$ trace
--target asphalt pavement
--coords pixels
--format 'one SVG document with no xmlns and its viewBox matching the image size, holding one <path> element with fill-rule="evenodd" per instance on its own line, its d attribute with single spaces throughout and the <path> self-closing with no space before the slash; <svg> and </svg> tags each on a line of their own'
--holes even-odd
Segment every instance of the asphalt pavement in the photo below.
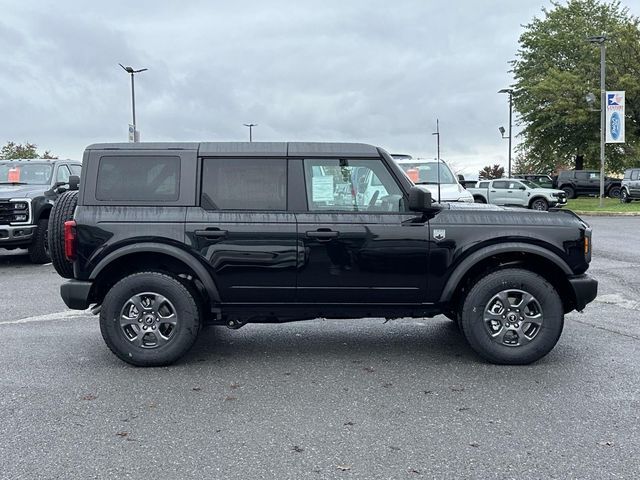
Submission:
<svg viewBox="0 0 640 480">
<path fill-rule="evenodd" d="M 0 253 L 0 479 L 150 478 L 275 479 L 533 478 L 634 479 L 640 476 L 640 217 L 585 217 L 594 229 L 594 257 L 590 272 L 600 280 L 600 296 L 583 312 L 566 316 L 565 330 L 556 348 L 540 362 L 526 367 L 495 366 L 483 362 L 471 351 L 458 331 L 443 316 L 434 319 L 310 321 L 278 325 L 248 325 L 237 331 L 219 327 L 205 329 L 191 353 L 175 366 L 152 369 L 134 368 L 116 359 L 103 343 L 95 316 L 67 310 L 57 294 L 61 280 L 50 265 L 32 266 L 23 252 Z"/>
</svg>

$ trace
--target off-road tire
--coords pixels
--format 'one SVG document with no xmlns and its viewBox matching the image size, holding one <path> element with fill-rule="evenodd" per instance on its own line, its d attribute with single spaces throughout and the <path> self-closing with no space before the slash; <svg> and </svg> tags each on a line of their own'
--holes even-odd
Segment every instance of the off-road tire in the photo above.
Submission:
<svg viewBox="0 0 640 480">
<path fill-rule="evenodd" d="M 47 234 L 49 219 L 40 219 L 38 222 L 33 234 L 33 240 L 28 249 L 31 262 L 35 264 L 42 264 L 50 262 L 49 248 L 47 242 L 48 232 Z"/>
<path fill-rule="evenodd" d="M 464 335 L 472 348 L 482 357 L 492 363 L 510 365 L 525 365 L 536 361 L 548 354 L 555 346 L 563 330 L 564 318 L 564 309 L 557 291 L 545 278 L 528 270 L 512 268 L 497 270 L 478 280 L 463 301 L 460 324 Z M 543 318 L 540 329 L 530 342 L 522 345 L 514 346 L 498 343 L 490 334 L 485 322 L 485 309 L 494 296 L 508 289 L 519 290 L 533 295 L 541 307 Z"/>
<path fill-rule="evenodd" d="M 622 189 L 619 199 L 620 201 L 620 203 L 627 204 L 631 202 L 632 200 L 629 196 L 629 195 L 626 189 Z"/>
<path fill-rule="evenodd" d="M 103 338 L 110 350 L 120 359 L 135 366 L 148 367 L 165 366 L 173 363 L 183 356 L 192 346 L 196 340 L 201 325 L 200 312 L 195 294 L 175 277 L 159 272 L 141 272 L 127 276 L 116 283 L 108 292 L 103 301 L 100 316 L 100 327 Z M 175 330 L 166 344 L 150 348 L 135 345 L 126 335 L 121 326 L 122 309 L 133 296 L 151 293 L 165 297 L 175 307 L 176 323 Z"/>
<path fill-rule="evenodd" d="M 73 278 L 73 264 L 67 260 L 65 256 L 64 237 L 64 223 L 69 220 L 72 220 L 77 204 L 77 199 L 78 191 L 68 191 L 60 195 L 53 207 L 50 214 L 48 233 L 49 250 L 52 264 L 60 276 L 67 278 Z"/>
<path fill-rule="evenodd" d="M 621 193 L 621 187 L 619 186 L 613 186 L 608 190 L 607 195 L 610 198 L 619 198 Z"/>
<path fill-rule="evenodd" d="M 543 198 L 535 198 L 530 204 L 530 208 L 534 210 L 543 211 L 548 211 L 549 207 L 548 201 Z"/>
<path fill-rule="evenodd" d="M 565 186 L 560 189 L 563 190 L 565 192 L 567 199 L 572 199 L 576 198 L 576 192 L 574 188 L 569 186 Z"/>
</svg>

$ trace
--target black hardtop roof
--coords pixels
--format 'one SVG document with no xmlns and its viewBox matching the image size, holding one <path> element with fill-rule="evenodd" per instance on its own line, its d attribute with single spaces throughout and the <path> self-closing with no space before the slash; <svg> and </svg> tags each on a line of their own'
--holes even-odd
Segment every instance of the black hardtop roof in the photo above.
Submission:
<svg viewBox="0 0 640 480">
<path fill-rule="evenodd" d="M 103 143 L 88 145 L 87 150 L 196 150 L 199 156 L 262 156 L 327 157 L 345 156 L 354 157 L 376 157 L 380 155 L 377 147 L 371 145 L 360 143 L 301 142 L 187 142 L 151 142 L 129 143 Z"/>
<path fill-rule="evenodd" d="M 81 165 L 82 163 L 81 161 L 69 159 L 46 159 L 42 158 L 22 159 L 4 159 L 0 158 L 0 163 L 20 162 L 31 163 L 45 163 L 43 164 L 50 163 L 73 163 Z"/>
</svg>

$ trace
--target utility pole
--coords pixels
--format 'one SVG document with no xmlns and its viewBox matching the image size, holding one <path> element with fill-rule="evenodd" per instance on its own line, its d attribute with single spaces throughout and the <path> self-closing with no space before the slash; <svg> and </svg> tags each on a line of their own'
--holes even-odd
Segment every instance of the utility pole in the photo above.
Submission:
<svg viewBox="0 0 640 480">
<path fill-rule="evenodd" d="M 604 195 L 605 173 L 605 157 L 606 113 L 606 81 L 606 47 L 605 43 L 607 39 L 606 34 L 601 35 L 589 37 L 587 40 L 591 43 L 598 44 L 600 47 L 600 82 L 601 96 L 600 113 L 601 117 L 600 134 L 600 162 L 601 166 L 600 179 L 600 194 L 599 207 L 604 208 Z"/>
<path fill-rule="evenodd" d="M 126 66 L 126 67 L 121 64 L 119 64 L 126 72 L 130 74 L 131 78 L 131 85 L 132 107 L 132 124 L 134 132 L 133 142 L 139 142 L 139 136 L 136 124 L 135 105 L 135 96 L 134 75 L 148 70 L 147 68 L 135 70 L 130 66 Z"/>
<path fill-rule="evenodd" d="M 252 128 L 258 125 L 258 124 L 251 123 L 249 124 L 242 124 L 245 126 L 249 128 L 249 141 L 252 142 Z"/>
<path fill-rule="evenodd" d="M 432 133 L 432 135 L 435 135 L 437 140 L 437 177 L 438 199 L 439 204 L 441 200 L 440 169 L 441 160 L 440 157 L 440 137 L 439 124 L 439 120 L 437 117 L 436 122 L 436 132 Z"/>
<path fill-rule="evenodd" d="M 498 91 L 498 93 L 507 93 L 509 96 L 509 117 L 508 150 L 508 178 L 511 178 L 512 152 L 512 121 L 513 103 L 512 99 L 513 95 L 513 89 L 509 88 L 505 88 Z M 501 129 L 501 134 L 503 131 Z"/>
</svg>

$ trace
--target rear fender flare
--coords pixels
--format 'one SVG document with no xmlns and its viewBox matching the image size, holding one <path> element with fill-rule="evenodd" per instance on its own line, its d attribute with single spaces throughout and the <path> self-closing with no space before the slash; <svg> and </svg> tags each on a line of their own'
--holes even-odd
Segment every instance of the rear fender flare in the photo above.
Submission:
<svg viewBox="0 0 640 480">
<path fill-rule="evenodd" d="M 212 303 L 220 303 L 221 299 L 219 292 L 211 276 L 202 263 L 186 252 L 174 246 L 159 243 L 145 242 L 125 246 L 114 251 L 105 256 L 96 266 L 92 271 L 89 277 L 90 280 L 95 280 L 102 271 L 113 261 L 126 255 L 141 253 L 158 253 L 167 255 L 175 258 L 185 264 L 192 269 L 202 283 Z"/>
</svg>

